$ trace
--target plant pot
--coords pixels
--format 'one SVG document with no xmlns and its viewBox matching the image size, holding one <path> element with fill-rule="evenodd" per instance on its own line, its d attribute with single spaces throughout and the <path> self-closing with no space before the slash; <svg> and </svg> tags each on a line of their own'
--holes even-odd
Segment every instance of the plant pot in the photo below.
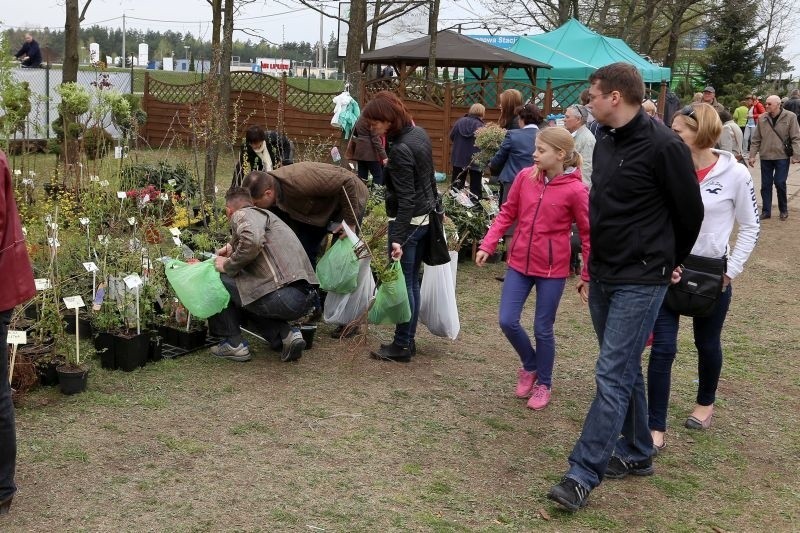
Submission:
<svg viewBox="0 0 800 533">
<path fill-rule="evenodd" d="M 300 327 L 301 334 L 306 344 L 305 349 L 308 350 L 313 347 L 313 343 L 317 328 L 317 326 L 313 325 L 304 325 Z"/>
<path fill-rule="evenodd" d="M 66 363 L 62 358 L 57 358 L 55 359 L 46 361 L 42 361 L 36 365 L 39 378 L 39 382 L 41 386 L 53 386 L 58 385 L 59 381 L 57 370 L 58 367 Z"/>
<path fill-rule="evenodd" d="M 41 343 L 34 343 L 23 345 L 18 348 L 18 356 L 26 356 L 30 361 L 35 362 L 53 352 L 54 342 L 52 337 L 43 339 L 45 340 Z"/>
<path fill-rule="evenodd" d="M 158 361 L 163 359 L 163 347 L 162 338 L 159 336 L 152 336 L 150 340 L 148 354 L 148 361 Z"/>
<path fill-rule="evenodd" d="M 164 343 L 190 351 L 204 346 L 208 330 L 204 327 L 193 328 L 187 331 L 183 328 L 176 328 L 169 326 L 159 326 L 159 333 L 164 339 Z"/>
<path fill-rule="evenodd" d="M 80 338 L 89 338 L 93 335 L 93 330 L 90 322 L 87 316 L 78 315 L 78 329 Z M 75 334 L 75 317 L 74 312 L 64 314 L 65 328 L 65 332 L 68 334 Z"/>
<path fill-rule="evenodd" d="M 117 368 L 116 360 L 114 350 L 114 337 L 112 334 L 105 332 L 99 332 L 94 339 L 94 344 L 96 352 L 100 359 L 102 368 L 112 370 L 118 369 Z"/>
<path fill-rule="evenodd" d="M 80 393 L 85 391 L 87 386 L 89 370 L 82 366 L 74 366 L 70 364 L 66 364 L 57 367 L 58 378 L 60 389 L 63 394 L 70 395 Z"/>
<path fill-rule="evenodd" d="M 127 336 L 119 335 L 114 335 L 113 344 L 114 357 L 117 368 L 126 372 L 132 371 L 146 364 L 149 352 L 150 332 L 144 332 L 138 335 Z"/>
</svg>

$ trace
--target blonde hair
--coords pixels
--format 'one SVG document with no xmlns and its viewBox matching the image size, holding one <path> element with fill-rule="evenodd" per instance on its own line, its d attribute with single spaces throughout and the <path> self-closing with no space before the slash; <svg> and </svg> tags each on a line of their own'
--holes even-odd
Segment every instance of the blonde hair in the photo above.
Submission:
<svg viewBox="0 0 800 533">
<path fill-rule="evenodd" d="M 646 113 L 651 116 L 657 116 L 657 109 L 656 105 L 653 101 L 649 99 L 645 99 L 642 105 L 643 108 Z"/>
<path fill-rule="evenodd" d="M 558 151 L 562 151 L 565 153 L 564 168 L 574 167 L 579 168 L 582 166 L 583 160 L 580 154 L 575 148 L 575 142 L 571 133 L 566 129 L 562 127 L 549 127 L 541 130 L 536 137 L 536 144 L 543 143 L 548 145 Z"/>
<path fill-rule="evenodd" d="M 695 137 L 694 144 L 696 148 L 703 149 L 708 149 L 713 147 L 717 142 L 722 132 L 722 122 L 717 111 L 711 105 L 704 103 L 700 103 L 687 106 L 675 114 L 673 120 L 680 118 L 687 128 L 695 133 Z"/>
<path fill-rule="evenodd" d="M 703 93 L 701 92 L 696 92 L 693 97 L 692 102 L 693 103 L 701 103 L 703 100 Z"/>
<path fill-rule="evenodd" d="M 468 114 L 477 116 L 482 117 L 485 115 L 485 106 L 479 103 L 476 103 L 471 105 L 469 109 Z"/>
</svg>

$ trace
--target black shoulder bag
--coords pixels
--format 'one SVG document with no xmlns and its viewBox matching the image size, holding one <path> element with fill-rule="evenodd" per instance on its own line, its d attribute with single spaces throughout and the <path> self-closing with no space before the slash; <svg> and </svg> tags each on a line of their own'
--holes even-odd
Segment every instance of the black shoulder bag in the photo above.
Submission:
<svg viewBox="0 0 800 533">
<path fill-rule="evenodd" d="M 727 268 L 727 257 L 717 258 L 709 258 L 690 254 L 682 263 L 682 272 L 680 281 L 669 286 L 665 299 L 666 306 L 674 312 L 684 316 L 697 317 L 706 317 L 710 315 L 723 289 L 723 278 Z"/>
<path fill-rule="evenodd" d="M 451 260 L 443 226 L 443 222 L 444 210 L 440 196 L 436 187 L 435 177 L 431 174 L 431 184 L 434 201 L 433 206 L 429 215 L 428 246 L 423 252 L 423 262 L 428 265 L 433 266 L 448 264 Z"/>
</svg>

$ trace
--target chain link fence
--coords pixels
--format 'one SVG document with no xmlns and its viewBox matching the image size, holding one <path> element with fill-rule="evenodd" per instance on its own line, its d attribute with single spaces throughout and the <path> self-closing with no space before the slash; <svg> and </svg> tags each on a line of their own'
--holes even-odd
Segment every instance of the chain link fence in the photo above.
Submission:
<svg viewBox="0 0 800 533">
<path fill-rule="evenodd" d="M 13 69 L 12 74 L 16 81 L 26 82 L 30 90 L 31 111 L 28 115 L 24 129 L 21 133 L 17 132 L 15 138 L 19 140 L 45 140 L 55 137 L 51 124 L 58 116 L 57 108 L 60 101 L 60 97 L 56 89 L 62 82 L 62 72 L 60 68 L 56 69 L 46 66 L 42 68 L 19 68 Z M 133 71 L 121 71 L 115 72 L 78 70 L 77 83 L 87 88 L 100 90 L 115 89 L 122 93 L 131 93 L 133 89 Z M 119 132 L 112 126 L 106 129 L 115 137 L 119 136 Z"/>
</svg>

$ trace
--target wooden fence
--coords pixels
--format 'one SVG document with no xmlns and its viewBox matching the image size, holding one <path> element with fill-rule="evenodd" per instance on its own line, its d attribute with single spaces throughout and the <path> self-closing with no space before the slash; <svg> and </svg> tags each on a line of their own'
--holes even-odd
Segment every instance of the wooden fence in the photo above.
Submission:
<svg viewBox="0 0 800 533">
<path fill-rule="evenodd" d="M 562 112 L 564 108 L 577 102 L 580 94 L 589 82 L 579 82 L 554 88 L 549 83 L 543 88 L 507 80 L 498 85 L 497 81 L 461 83 L 441 83 L 409 78 L 402 86 L 398 78 L 370 80 L 363 84 L 359 100 L 363 105 L 378 91 L 391 90 L 402 98 L 417 124 L 426 129 L 432 140 L 434 161 L 437 170 L 449 172 L 450 141 L 449 133 L 455 121 L 465 114 L 474 102 L 486 105 L 486 122 L 499 121 L 498 94 L 506 89 L 515 88 L 522 92 L 524 99 L 534 101 L 545 115 Z M 332 98 L 338 94 L 306 91 L 287 84 L 285 78 L 277 78 L 258 73 L 236 72 L 232 76 L 230 127 L 238 140 L 250 125 L 261 125 L 284 132 L 300 148 L 300 156 L 317 148 L 317 156 L 337 145 L 343 154 L 346 143 L 339 129 L 329 125 L 334 106 Z M 151 147 L 204 145 L 197 135 L 202 129 L 205 113 L 205 86 L 201 83 L 189 85 L 171 85 L 145 76 L 143 105 L 148 118 L 141 134 Z M 648 97 L 658 101 L 658 110 L 662 112 L 666 86 L 663 82 L 660 87 L 647 90 Z"/>
</svg>

